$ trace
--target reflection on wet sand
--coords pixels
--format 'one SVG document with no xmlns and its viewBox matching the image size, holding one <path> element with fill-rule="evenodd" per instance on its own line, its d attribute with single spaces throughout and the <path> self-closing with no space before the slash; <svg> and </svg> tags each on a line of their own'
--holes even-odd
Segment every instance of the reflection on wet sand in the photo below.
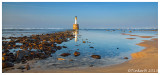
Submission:
<svg viewBox="0 0 160 75">
<path fill-rule="evenodd" d="M 77 36 L 79 33 L 79 31 L 77 30 L 74 31 L 75 38 L 75 42 L 77 42 L 78 39 Z"/>
</svg>

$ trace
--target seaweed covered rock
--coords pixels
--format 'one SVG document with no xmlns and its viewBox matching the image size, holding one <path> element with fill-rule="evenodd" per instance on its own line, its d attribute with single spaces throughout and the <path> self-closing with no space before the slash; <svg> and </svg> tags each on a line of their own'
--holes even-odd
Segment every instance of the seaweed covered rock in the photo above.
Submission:
<svg viewBox="0 0 160 75">
<path fill-rule="evenodd" d="M 75 56 L 79 56 L 80 54 L 80 52 L 75 51 L 74 54 Z"/>
<path fill-rule="evenodd" d="M 71 55 L 70 53 L 62 53 L 63 54 L 59 55 L 65 57 Z"/>
<path fill-rule="evenodd" d="M 66 60 L 62 58 L 61 58 L 57 58 L 57 60 Z"/>
<path fill-rule="evenodd" d="M 20 60 L 23 59 L 25 56 L 29 56 L 29 51 L 27 50 L 18 50 L 16 53 L 16 61 L 18 62 L 22 61 Z"/>
<path fill-rule="evenodd" d="M 11 62 L 2 62 L 2 69 L 5 68 L 9 67 L 13 67 L 15 65 Z"/>
<path fill-rule="evenodd" d="M 90 57 L 97 59 L 101 59 L 101 56 L 99 55 L 93 55 Z"/>
<path fill-rule="evenodd" d="M 25 61 L 30 60 L 31 60 L 35 58 L 44 59 L 50 56 L 51 56 L 51 54 L 56 52 L 56 51 L 61 49 L 64 48 L 68 48 L 65 46 L 56 46 L 57 44 L 61 44 L 62 42 L 66 42 L 73 39 L 74 37 L 73 33 L 72 32 L 74 31 L 70 30 L 68 31 L 58 32 L 46 34 L 41 34 L 28 36 L 18 37 L 11 37 L 7 38 L 3 37 L 3 39 L 10 39 L 10 41 L 2 41 L 2 50 L 3 54 L 2 58 L 3 64 L 3 68 L 7 67 L 9 67 L 5 65 L 8 64 L 10 66 L 12 66 L 11 63 L 16 63 L 14 62 L 20 63 L 20 62 L 24 63 L 28 63 Z M 63 54 L 60 55 L 64 57 L 66 56 L 68 56 L 71 54 L 69 53 L 65 53 Z M 14 50 L 10 52 L 10 49 L 16 49 Z M 22 49 L 18 51 L 15 50 L 18 49 Z"/>
</svg>

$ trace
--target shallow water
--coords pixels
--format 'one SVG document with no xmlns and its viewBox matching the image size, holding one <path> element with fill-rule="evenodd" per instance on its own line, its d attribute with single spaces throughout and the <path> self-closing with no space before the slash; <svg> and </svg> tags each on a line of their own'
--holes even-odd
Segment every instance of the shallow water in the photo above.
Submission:
<svg viewBox="0 0 160 75">
<path fill-rule="evenodd" d="M 67 46 L 67 48 L 62 48 L 61 50 L 55 51 L 57 52 L 51 55 L 53 56 L 46 59 L 36 61 L 38 62 L 36 63 L 34 63 L 34 68 L 43 69 L 49 69 L 64 68 L 83 67 L 89 67 L 91 66 L 95 67 L 104 66 L 108 66 L 122 63 L 131 59 L 131 58 L 130 54 L 133 53 L 140 51 L 144 48 L 135 44 L 142 42 L 142 40 L 148 40 L 153 39 L 151 38 L 141 38 L 136 36 L 122 35 L 121 33 L 131 34 L 133 35 L 150 36 L 154 36 L 153 38 L 157 38 L 158 36 L 158 31 L 147 31 L 131 30 L 133 32 L 129 32 L 130 30 L 116 30 L 114 31 L 110 29 L 109 31 L 106 31 L 106 29 L 87 29 L 89 30 L 84 29 L 84 30 L 75 31 L 73 34 L 75 34 L 75 38 L 74 39 L 67 42 L 63 42 L 63 43 L 58 45 L 63 46 Z M 62 29 L 47 29 L 33 30 L 35 29 L 28 30 L 30 29 L 25 30 L 21 29 L 20 30 L 16 29 L 8 30 L 10 29 L 3 29 L 2 34 L 3 37 L 14 37 L 29 36 L 33 34 L 41 34 L 52 33 L 60 31 L 66 31 Z M 101 59 L 95 59 L 90 56 L 95 54 L 101 56 Z M 71 55 L 64 57 L 63 57 L 59 55 L 63 53 L 71 53 Z M 75 57 L 73 54 L 76 51 L 80 52 L 80 56 Z M 66 60 L 57 60 L 57 58 L 62 58 Z M 137 38 L 135 39 L 127 39 L 125 38 Z M 128 57 L 129 59 L 123 59 L 124 57 Z M 83 43 L 83 41 L 86 41 L 86 43 Z M 90 48 L 90 47 L 94 47 L 95 48 Z M 74 61 L 69 61 L 72 60 Z"/>
</svg>

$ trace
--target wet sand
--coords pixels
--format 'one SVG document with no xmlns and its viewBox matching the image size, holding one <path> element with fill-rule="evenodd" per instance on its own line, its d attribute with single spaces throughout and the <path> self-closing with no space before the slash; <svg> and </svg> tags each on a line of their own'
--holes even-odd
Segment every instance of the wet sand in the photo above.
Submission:
<svg viewBox="0 0 160 75">
<path fill-rule="evenodd" d="M 137 38 L 135 38 L 125 38 L 128 39 L 132 39 L 130 40 L 135 39 Z"/>
<path fill-rule="evenodd" d="M 139 36 L 137 37 L 146 38 L 152 38 L 154 36 Z"/>
<path fill-rule="evenodd" d="M 128 71 L 137 73 L 138 72 L 142 72 L 157 73 L 158 67 L 158 38 L 154 38 L 150 40 L 143 40 L 145 41 L 138 44 L 137 45 L 145 47 L 146 48 L 141 51 L 136 53 L 131 54 L 132 58 L 132 59 L 128 61 L 121 64 L 113 65 L 114 66 L 100 67 L 96 67 L 82 68 L 78 68 L 62 69 L 58 69 L 54 70 L 56 69 L 44 70 L 39 70 L 32 68 L 31 70 L 25 71 L 23 72 L 32 73 L 128 73 Z M 22 71 L 11 70 L 13 71 L 6 71 L 12 73 L 17 73 Z"/>
<path fill-rule="evenodd" d="M 135 36 L 142 38 L 151 38 L 155 36 L 142 36 L 129 34 L 123 33 L 120 34 L 124 35 Z"/>
</svg>

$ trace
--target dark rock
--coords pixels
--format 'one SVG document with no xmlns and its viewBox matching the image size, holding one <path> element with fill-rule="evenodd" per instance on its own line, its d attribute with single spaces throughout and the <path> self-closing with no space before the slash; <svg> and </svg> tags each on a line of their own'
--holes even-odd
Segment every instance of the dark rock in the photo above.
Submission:
<svg viewBox="0 0 160 75">
<path fill-rule="evenodd" d="M 70 53 L 64 53 L 59 56 L 61 56 L 65 57 L 71 55 Z"/>
<path fill-rule="evenodd" d="M 71 59 L 68 61 L 73 61 L 73 59 Z"/>
<path fill-rule="evenodd" d="M 57 50 L 59 50 L 63 48 L 61 46 L 57 46 Z"/>
<path fill-rule="evenodd" d="M 23 66 L 21 66 L 16 69 L 21 69 L 22 70 L 26 68 Z"/>
<path fill-rule="evenodd" d="M 32 60 L 36 55 L 36 52 L 34 51 L 30 51 L 30 56 L 29 54 L 28 60 Z"/>
<path fill-rule="evenodd" d="M 18 50 L 16 53 L 16 60 L 19 61 L 23 58 L 25 57 L 23 56 L 28 56 L 29 55 L 29 51 L 27 50 Z"/>
<path fill-rule="evenodd" d="M 51 56 L 49 55 L 51 55 L 51 52 L 49 51 L 45 51 L 45 55 Z"/>
<path fill-rule="evenodd" d="M 124 57 L 124 59 L 130 59 L 128 57 Z"/>
<path fill-rule="evenodd" d="M 36 56 L 40 59 L 44 59 L 48 57 L 43 53 L 37 53 Z"/>
<path fill-rule="evenodd" d="M 60 40 L 56 40 L 54 41 L 58 44 L 61 44 L 63 42 Z"/>
<path fill-rule="evenodd" d="M 75 51 L 74 54 L 75 56 L 79 56 L 80 54 L 80 52 Z"/>
<path fill-rule="evenodd" d="M 95 47 L 91 47 L 89 48 L 93 48 Z"/>
<path fill-rule="evenodd" d="M 9 67 L 13 67 L 15 65 L 13 63 L 9 62 L 2 62 L 2 67 L 3 69 Z"/>
<path fill-rule="evenodd" d="M 63 46 L 63 48 L 68 48 L 65 46 Z"/>
<path fill-rule="evenodd" d="M 93 67 L 95 65 L 91 65 L 88 67 Z"/>
<path fill-rule="evenodd" d="M 22 61 L 22 65 L 23 64 L 27 63 L 26 59 L 23 59 Z"/>
<path fill-rule="evenodd" d="M 6 60 L 4 56 L 2 56 L 2 61 L 5 61 Z"/>
<path fill-rule="evenodd" d="M 117 49 L 119 49 L 118 47 Z"/>
<path fill-rule="evenodd" d="M 54 53 L 57 51 L 55 50 L 53 50 L 50 52 Z"/>
<path fill-rule="evenodd" d="M 16 68 L 12 68 L 10 69 L 14 69 Z"/>
<path fill-rule="evenodd" d="M 97 59 L 101 59 L 101 56 L 99 55 L 93 55 L 90 57 Z"/>
<path fill-rule="evenodd" d="M 30 67 L 28 62 L 25 68 L 27 69 L 25 70 L 30 70 Z"/>
</svg>

